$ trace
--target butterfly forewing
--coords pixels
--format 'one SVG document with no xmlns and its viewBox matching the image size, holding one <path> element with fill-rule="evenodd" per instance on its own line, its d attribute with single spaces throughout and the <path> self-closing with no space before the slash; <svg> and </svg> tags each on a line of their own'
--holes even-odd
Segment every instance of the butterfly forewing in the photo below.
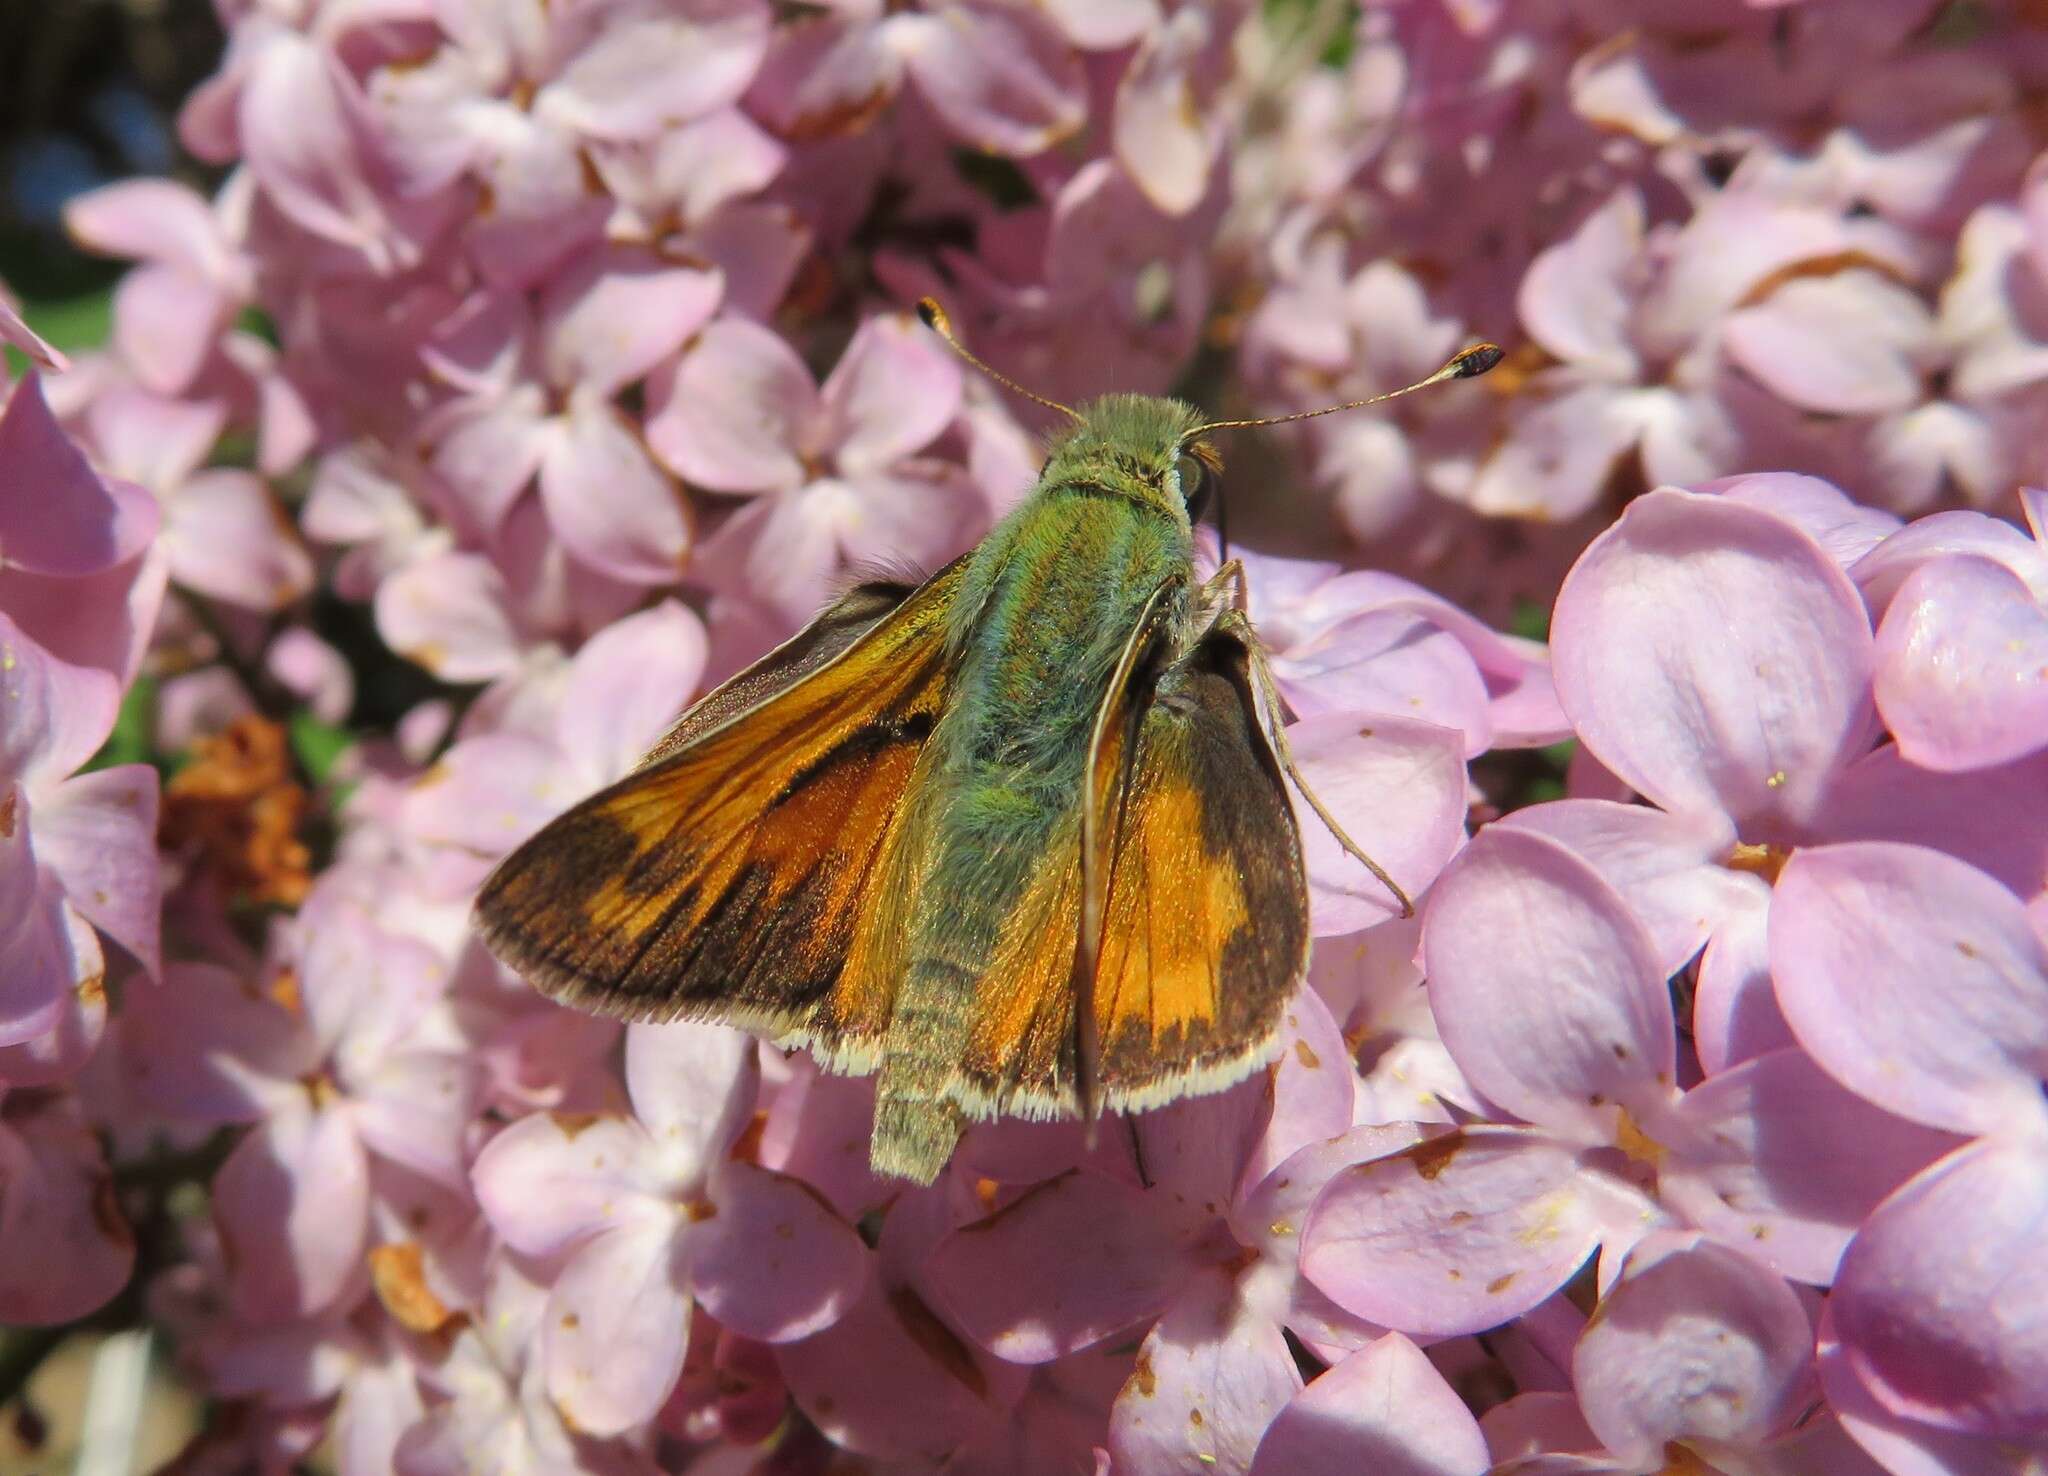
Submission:
<svg viewBox="0 0 2048 1476">
<path fill-rule="evenodd" d="M 871 879 L 886 867 L 927 738 L 947 699 L 946 616 L 960 577 L 958 564 L 936 575 L 890 610 L 875 612 L 886 597 L 871 588 L 846 601 L 787 647 L 693 709 L 641 768 L 558 817 L 501 864 L 479 894 L 478 917 L 493 950 L 556 998 L 601 1013 L 634 1020 L 704 1019 L 747 1025 L 816 1043 L 836 1065 L 870 1065 L 890 1013 L 897 906 Z"/>
</svg>

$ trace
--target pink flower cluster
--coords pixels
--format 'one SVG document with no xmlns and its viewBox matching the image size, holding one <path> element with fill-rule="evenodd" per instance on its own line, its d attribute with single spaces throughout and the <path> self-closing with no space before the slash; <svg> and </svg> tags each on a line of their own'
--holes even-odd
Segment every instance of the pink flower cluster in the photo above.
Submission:
<svg viewBox="0 0 2048 1476">
<path fill-rule="evenodd" d="M 1515 1472 L 2039 1476 L 2048 1464 L 2048 497 L 2048 299 L 2048 155 L 2037 155 L 2048 40 L 2017 0 L 1413 0 L 1363 7 L 1182 0 L 219 0 L 230 47 L 179 123 L 220 189 L 131 180 L 72 202 L 79 243 L 126 260 L 108 344 L 65 361 L 0 300 L 0 338 L 31 360 L 0 417 L 0 1323 L 149 1322 L 216 1410 L 187 1468 L 283 1471 L 324 1442 L 342 1476 L 876 1470 L 979 1476 Z M 467 907 L 490 865 L 555 812 L 627 771 L 688 701 L 792 631 L 859 566 L 932 566 L 971 545 L 1033 482 L 1035 409 L 961 367 L 904 309 L 930 291 L 1001 370 L 1049 396 L 1183 388 L 1235 413 L 1283 413 L 1400 386 L 1480 335 L 1510 347 L 1492 379 L 1227 445 L 1253 608 L 1317 791 L 1421 906 L 1412 920 L 1308 818 L 1313 953 L 1273 1065 L 1236 1089 L 1109 1124 L 979 1124 L 930 1190 L 869 1175 L 872 1085 L 719 1026 L 612 1026 L 550 1005 L 481 949 Z M 330 769 L 296 740 L 306 725 L 353 740 Z"/>
</svg>

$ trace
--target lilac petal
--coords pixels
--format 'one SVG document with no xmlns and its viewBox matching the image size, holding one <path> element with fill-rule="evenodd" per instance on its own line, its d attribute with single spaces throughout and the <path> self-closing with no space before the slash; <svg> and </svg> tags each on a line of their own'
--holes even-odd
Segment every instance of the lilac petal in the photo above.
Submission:
<svg viewBox="0 0 2048 1476">
<path fill-rule="evenodd" d="M 312 1314 L 330 1306 L 360 1269 L 368 1223 L 368 1173 L 363 1148 L 346 1111 L 287 1105 L 245 1136 L 216 1175 L 212 1186 L 214 1219 L 228 1254 L 235 1305 L 242 1315 L 259 1321 Z"/>
<path fill-rule="evenodd" d="M 545 88 L 538 103 L 540 114 L 570 130 L 603 138 L 644 138 L 739 100 L 765 56 L 770 32 L 770 8 L 756 0 L 698 0 L 686 8 L 662 7 L 615 15 Z"/>
<path fill-rule="evenodd" d="M 1842 1250 L 1873 1207 L 1908 1177 L 1957 1145 L 1957 1139 L 1884 1112 L 1837 1084 L 1799 1050 L 1786 1048 L 1747 1061 L 1696 1086 L 1653 1130 L 1668 1150 L 1659 1167 L 1659 1196 L 1706 1232 L 1784 1276 L 1821 1287 L 1833 1281 Z"/>
<path fill-rule="evenodd" d="M 1689 961 L 1724 920 L 1752 905 L 1763 884 L 1760 879 L 1733 872 L 1721 864 L 1736 840 L 1723 817 L 1711 814 L 1675 815 L 1648 807 L 1596 799 L 1567 799 L 1530 806 L 1503 817 L 1499 825 L 1538 832 L 1560 841 L 1593 866 L 1622 896 L 1655 942 L 1659 972 L 1669 975 Z"/>
<path fill-rule="evenodd" d="M 106 1029 L 110 1000 L 100 980 L 91 972 L 84 972 L 84 977 L 59 1001 L 54 1019 L 37 1035 L 0 1048 L 0 1080 L 15 1088 L 56 1086 L 73 1080 L 98 1049 Z M 75 932 L 90 935 L 82 921 L 75 923 Z M 90 961 L 81 957 L 80 963 L 90 969 Z M 78 914 L 67 909 L 68 917 L 75 920 Z M 74 977 L 84 970 L 74 965 Z"/>
<path fill-rule="evenodd" d="M 739 1162 L 724 1163 L 713 1181 L 709 1206 L 716 1212 L 694 1224 L 689 1233 L 690 1287 L 700 1304 L 724 1326 L 741 1335 L 773 1344 L 805 1339 L 838 1320 L 859 1299 L 869 1277 L 868 1252 L 851 1226 L 832 1213 L 802 1182 Z"/>
<path fill-rule="evenodd" d="M 1918 1121 L 1963 1132 L 1989 1132 L 2042 1117 L 2040 1077 L 2048 1054 L 2048 951 L 2030 926 L 2023 904 L 1990 876 L 1939 852 L 1885 843 L 1853 843 L 1800 850 L 1781 873 L 1771 920 L 1770 955 L 1781 1005 L 1800 1042 L 1831 1075 L 1862 1096 Z"/>
<path fill-rule="evenodd" d="M 477 1157 L 471 1172 L 476 1198 L 497 1234 L 516 1250 L 529 1255 L 554 1255 L 590 1236 L 627 1223 L 676 1186 L 658 1168 L 654 1146 L 640 1126 L 622 1118 L 571 1113 L 535 1114 L 520 1119 L 494 1137 Z"/>
<path fill-rule="evenodd" d="M 1953 854 L 1995 877 L 2021 897 L 2034 897 L 2048 890 L 2048 752 L 1990 768 L 1948 773 L 1924 769 L 1907 762 L 1893 745 L 1885 745 L 1851 766 L 1838 787 L 1830 809 L 1828 839 L 1892 840 L 1927 846 Z"/>
<path fill-rule="evenodd" d="M 113 342 L 123 361 L 143 388 L 174 396 L 188 391 L 217 346 L 221 331 L 230 320 L 234 305 L 209 283 L 175 266 L 145 265 L 130 270 L 114 291 Z"/>
<path fill-rule="evenodd" d="M 1261 1133 L 1244 1162 L 1239 1182 L 1247 1188 L 1259 1183 L 1274 1167 L 1306 1145 L 1340 1134 L 1351 1126 L 1357 1078 L 1351 1053 L 1337 1022 L 1314 989 L 1299 990 L 1282 1018 L 1280 1051 L 1271 1070 L 1271 1110 Z"/>
<path fill-rule="evenodd" d="M 667 380 L 656 382 L 646 429 L 649 443 L 665 464 L 690 481 L 720 492 L 753 492 L 792 489 L 806 477 L 797 441 L 815 412 L 817 392 L 803 363 L 782 336 L 744 319 L 724 318 L 707 327 Z"/>
<path fill-rule="evenodd" d="M 547 414 L 544 393 L 539 385 L 525 384 L 496 399 L 459 401 L 425 421 L 421 434 L 432 438 L 431 466 L 453 494 L 458 507 L 476 527 L 488 531 L 500 528 L 530 484 L 560 432 L 557 422 Z"/>
<path fill-rule="evenodd" d="M 1210 41 L 1211 28 L 1199 11 L 1179 11 L 1163 25 L 1153 27 L 1140 44 L 1118 86 L 1113 117 L 1113 146 L 1119 162 L 1158 210 L 1172 216 L 1184 216 L 1199 204 L 1207 190 L 1222 134 L 1199 103 L 1194 74 Z"/>
<path fill-rule="evenodd" d="M 1521 1393 L 1486 1411 L 1480 1422 L 1492 1456 L 1504 1470 L 1519 1476 L 1526 1469 L 1519 1459 L 1557 1452 L 1589 1452 L 1599 1450 L 1599 1440 L 1586 1425 L 1576 1398 L 1572 1393 L 1543 1391 Z"/>
<path fill-rule="evenodd" d="M 544 368 L 552 384 L 563 387 L 579 386 L 606 397 L 643 376 L 675 351 L 712 316 L 723 290 L 718 274 L 672 263 L 643 248 L 607 244 L 585 254 L 551 278 L 541 302 Z"/>
<path fill-rule="evenodd" d="M 278 634 L 265 652 L 265 668 L 289 691 L 306 702 L 309 709 L 324 722 L 339 724 L 345 720 L 354 704 L 355 691 L 354 672 L 345 655 L 306 626 L 292 626 Z"/>
<path fill-rule="evenodd" d="M 259 611 L 274 611 L 299 598 L 313 585 L 312 561 L 266 486 L 252 474 L 229 468 L 200 472 L 187 481 L 170 502 L 163 539 L 170 555 L 172 577 L 179 583 L 227 603 Z"/>
<path fill-rule="evenodd" d="M 1632 301 L 1623 281 L 1637 261 L 1645 228 L 1641 197 L 1632 189 L 1617 191 L 1567 238 L 1536 255 L 1518 288 L 1517 307 L 1521 321 L 1535 340 L 1556 357 L 1606 379 L 1624 381 L 1636 377 L 1636 356 L 1627 336 Z"/>
<path fill-rule="evenodd" d="M 1622 779 L 1667 810 L 1728 813 L 1747 836 L 1749 821 L 1802 824 L 1818 812 L 1836 770 L 1866 747 L 1872 719 L 1869 691 L 1871 636 L 1861 600 L 1831 559 L 1805 535 L 1776 517 L 1719 499 L 1664 488 L 1641 497 L 1581 556 L 1559 594 L 1552 626 L 1553 662 L 1559 696 L 1588 747 Z"/>
<path fill-rule="evenodd" d="M 405 794 L 402 812 L 407 830 L 421 840 L 463 846 L 486 858 L 504 855 L 590 789 L 571 773 L 555 745 L 503 730 L 462 741 L 413 782 Z"/>
<path fill-rule="evenodd" d="M 590 159 L 618 204 L 611 228 L 615 236 L 623 220 L 630 223 L 633 236 L 658 236 L 669 222 L 700 225 L 714 218 L 726 204 L 754 195 L 774 180 L 787 160 L 788 150 L 743 110 L 731 107 L 662 134 L 648 144 L 593 146 Z"/>
<path fill-rule="evenodd" d="M 173 262 L 198 275 L 214 275 L 226 270 L 231 263 L 212 209 L 206 199 L 189 186 L 166 179 L 134 178 L 90 190 L 66 201 L 62 210 L 65 229 L 78 243 L 95 252 L 123 259 Z"/>
<path fill-rule="evenodd" d="M 1086 50 L 1110 50 L 1139 41 L 1160 19 L 1158 0 L 1040 0 L 1040 8 L 1073 44 Z"/>
<path fill-rule="evenodd" d="M 548 1391 L 575 1427 L 598 1436 L 616 1435 L 653 1417 L 681 1376 L 691 1316 L 690 1300 L 683 1286 L 675 1216 L 651 1210 L 637 1214 L 585 1244 L 566 1265 L 549 1295 L 541 1347 Z"/>
<path fill-rule="evenodd" d="M 1009 1362 L 1044 1363 L 1094 1344 L 1157 1315 L 1187 1274 L 1181 1225 L 1168 1215 L 1164 1197 L 1080 1170 L 1038 1186 L 986 1218 L 956 1230 L 938 1245 L 924 1269 L 934 1296 L 968 1336 Z M 1074 1255 L 1076 1245 L 1089 1247 L 1084 1257 Z"/>
<path fill-rule="evenodd" d="M 517 668 L 522 646 L 506 607 L 508 596 L 503 578 L 487 559 L 477 554 L 447 553 L 420 560 L 386 579 L 376 594 L 375 609 L 378 632 L 391 649 L 443 679 L 456 683 L 485 681 Z"/>
<path fill-rule="evenodd" d="M 4 799 L 10 824 L 0 832 L 0 930 L 0 948 L 9 963 L 0 980 L 0 1044 L 13 1045 L 39 1038 L 59 1025 L 67 997 L 88 984 L 104 990 L 104 959 L 95 935 L 65 900 L 61 886 L 38 864 L 19 788 L 9 785 Z"/>
<path fill-rule="evenodd" d="M 1932 316 L 1918 294 L 1871 270 L 1849 270 L 1826 276 L 1797 278 L 1778 288 L 1763 302 L 1731 314 L 1721 329 L 1722 341 L 1731 359 L 1775 394 L 1801 409 L 1821 414 L 1880 415 L 1909 408 L 1922 397 L 1921 371 L 1925 362 L 1937 353 Z"/>
<path fill-rule="evenodd" d="M 92 573 L 130 560 L 156 535 L 159 519 L 154 500 L 131 486 L 103 481 L 57 423 L 44 398 L 39 376 L 31 373 L 16 386 L 0 413 L 0 529 L 0 553 L 11 566 L 44 574 L 74 576 Z"/>
<path fill-rule="evenodd" d="M 835 449 L 837 465 L 849 477 L 859 477 L 880 472 L 923 449 L 946 428 L 959 408 L 962 382 L 960 365 L 932 332 L 905 316 L 871 317 L 855 335 L 820 391 L 817 413 L 822 417 L 821 442 Z"/>
<path fill-rule="evenodd" d="M 1817 477 L 1781 472 L 1740 475 L 1705 483 L 1694 490 L 1717 493 L 1727 500 L 1768 511 L 1804 530 L 1841 568 L 1848 570 L 1902 526 L 1896 514 L 1855 502 L 1833 484 Z"/>
<path fill-rule="evenodd" d="M 1593 1143 L 1613 1140 L 1617 1107 L 1643 1119 L 1674 1094 L 1675 1038 L 1668 992 L 1650 939 L 1615 890 L 1572 851 L 1536 832 L 1490 827 L 1481 832 L 1439 880 L 1423 923 L 1423 952 L 1432 1008 L 1446 1045 L 1475 1088 L 1519 1116 Z"/>
<path fill-rule="evenodd" d="M 1301 1272 L 1339 1306 L 1382 1327 L 1445 1335 L 1495 1327 L 1539 1304 L 1567 1280 L 1601 1241 L 1601 1210 L 1581 1191 L 1577 1150 L 1521 1128 L 1475 1128 L 1431 1138 L 1402 1152 L 1354 1165 L 1333 1177 L 1303 1228 Z"/>
<path fill-rule="evenodd" d="M 2004 566 L 2028 583 L 2037 598 L 2048 598 L 2048 558 L 2039 544 L 2007 521 L 1980 513 L 1954 510 L 1934 513 L 1906 525 L 1860 558 L 1851 571 L 1875 616 L 1882 616 L 1905 579 L 1925 564 L 1950 555 L 1974 555 Z"/>
<path fill-rule="evenodd" d="M 105 1303 L 128 1281 L 134 1262 L 134 1235 L 123 1217 L 95 1134 L 61 1107 L 53 1106 L 0 1123 L 0 1233 L 10 1251 L 0 1264 L 0 1321 L 15 1326 L 60 1324 L 83 1316 Z"/>
<path fill-rule="evenodd" d="M 1288 739 L 1305 780 L 1357 844 L 1414 898 L 1427 888 L 1463 839 L 1466 802 L 1463 736 L 1456 730 L 1409 718 L 1337 712 L 1304 720 L 1288 728 Z M 1310 889 L 1312 931 L 1319 937 L 1352 932 L 1396 916 L 1400 906 L 1382 884 L 1340 845 L 1319 817 L 1296 799 L 1296 812 Z"/>
<path fill-rule="evenodd" d="M 840 1321 L 810 1339 L 776 1348 L 776 1357 L 796 1404 L 836 1447 L 881 1460 L 937 1467 L 958 1446 L 998 1425 L 1029 1377 L 1026 1371 L 977 1353 L 910 1289 L 871 1277 L 865 1295 Z"/>
<path fill-rule="evenodd" d="M 1721 922 L 1700 958 L 1692 1014 L 1693 1044 L 1703 1070 L 1711 1075 L 1751 1058 L 1796 1044 L 1795 1036 L 1783 1016 L 1770 972 L 1768 932 L 1770 893 L 1757 878 L 1755 886 Z"/>
<path fill-rule="evenodd" d="M 844 1217 L 852 1221 L 896 1196 L 895 1182 L 877 1177 L 869 1166 L 869 1147 L 872 1129 L 874 1086 L 872 1079 L 826 1074 L 805 1054 L 792 1061 L 793 1078 L 776 1087 L 760 1143 L 759 1161 L 765 1167 L 802 1179 Z"/>
<path fill-rule="evenodd" d="M 655 607 L 614 622 L 587 641 L 572 663 L 557 722 L 558 743 L 578 769 L 605 784 L 627 773 L 664 734 L 700 684 L 709 648 L 703 622 L 690 610 L 670 599 Z"/>
<path fill-rule="evenodd" d="M 1904 757 L 1923 767 L 1940 770 L 1971 769 L 2005 763 L 2048 744 L 2048 613 L 2021 579 L 1994 561 L 1965 555 L 1932 560 L 1907 579 L 1890 605 L 1878 633 L 1875 693 L 1878 706 Z"/>
<path fill-rule="evenodd" d="M 312 1065 L 308 1035 L 296 1017 L 268 996 L 247 988 L 239 977 L 215 965 L 171 963 L 160 987 L 135 991 L 124 1000 L 119 1019 L 122 1068 L 137 1102 L 173 1121 L 217 1124 L 255 1121 L 299 1092 L 298 1077 Z"/>
<path fill-rule="evenodd" d="M 998 154 L 1021 157 L 1038 154 L 1081 128 L 1086 112 L 1085 77 L 1078 58 L 1047 25 L 1026 13 L 960 3 L 901 28 L 908 68 L 923 94 L 951 131 L 969 143 Z"/>
<path fill-rule="evenodd" d="M 1961 1434 L 1895 1415 L 1864 1385 L 1832 1329 L 1832 1317 L 1824 1313 L 1815 1361 L 1823 1391 L 1844 1432 L 1856 1443 L 1865 1463 L 1844 1466 L 1844 1471 L 1859 1476 L 1881 1470 L 1889 1476 L 2035 1476 L 2039 1466 L 2030 1442 L 2018 1444 Z M 1814 1467 L 1833 1473 L 1833 1466 Z"/>
<path fill-rule="evenodd" d="M 1811 1397 L 1811 1327 L 1798 1296 L 1785 1281 L 1722 1246 L 1680 1243 L 1657 1257 L 1650 1242 L 1633 1253 L 1619 1281 L 1605 1295 L 1577 1346 L 1572 1369 L 1585 1419 L 1607 1448 L 1623 1462 L 1652 1462 L 1673 1441 L 1711 1441 L 1753 1447 L 1789 1424 Z"/>
<path fill-rule="evenodd" d="M 761 71 L 747 98 L 747 107 L 784 139 L 817 140 L 864 131 L 895 96 L 902 80 L 903 62 L 895 39 L 901 29 L 875 24 L 869 17 L 829 10 L 802 16 L 796 22 L 777 27 Z"/>
<path fill-rule="evenodd" d="M 43 798 L 34 815 L 34 842 L 37 858 L 56 873 L 72 903 L 95 926 L 129 952 L 154 980 L 159 971 L 162 885 L 155 843 L 159 783 L 157 773 L 147 765 L 126 765 L 72 777 Z"/>
<path fill-rule="evenodd" d="M 1460 729 L 1464 736 L 1466 756 L 1475 756 L 1494 745 L 1488 691 L 1470 655 L 1453 634 L 1412 613 L 1380 608 L 1333 627 L 1275 659 L 1274 670 L 1294 712 L 1305 718 L 1345 710 L 1409 717 Z"/>
<path fill-rule="evenodd" d="M 77 666 L 54 658 L 0 611 L 0 671 L 6 672 L 7 722 L 0 725 L 0 772 L 34 788 L 63 779 L 85 763 L 110 733 L 120 702 L 120 688 L 109 673 Z"/>
<path fill-rule="evenodd" d="M 1135 1476 L 1174 1476 L 1194 1470 L 1239 1473 L 1248 1471 L 1262 1435 L 1302 1386 L 1280 1328 L 1238 1297 L 1229 1278 L 1213 1270 L 1189 1278 L 1139 1349 L 1136 1368 L 1112 1409 L 1107 1443 L 1117 1472 Z"/>
<path fill-rule="evenodd" d="M 1388 1334 L 1342 1361 L 1314 1380 L 1281 1411 L 1258 1446 L 1251 1476 L 1346 1476 L 1365 1469 L 1388 1476 L 1481 1476 L 1491 1465 L 1486 1439 L 1461 1399 L 1413 1342 L 1398 1334 Z"/>
<path fill-rule="evenodd" d="M 573 397 L 561 433 L 550 445 L 540 467 L 540 490 L 551 527 L 570 552 L 599 571 L 629 583 L 664 585 L 673 583 L 683 567 L 691 539 L 690 521 L 681 490 L 654 463 L 630 423 L 613 406 L 581 391 Z"/>
<path fill-rule="evenodd" d="M 2037 1442 L 2048 1429 L 2048 1265 L 2038 1252 L 2048 1228 L 2048 1156 L 2037 1136 L 1984 1140 L 1945 1158 L 1899 1190 L 1871 1215 L 1844 1258 L 1831 1302 L 1843 1348 L 1857 1375 L 1881 1404 L 1893 1414 L 1955 1432 Z"/>
<path fill-rule="evenodd" d="M 95 394 L 84 415 L 89 438 L 106 469 L 162 496 L 172 493 L 205 461 L 227 421 L 230 406 L 219 400 L 187 401 L 167 398 L 133 386 L 115 385 Z"/>
<path fill-rule="evenodd" d="M 751 1035 L 723 1026 L 685 1023 L 665 1025 L 636 1024 L 627 1030 L 625 1081 L 636 1115 L 679 1180 L 702 1180 L 714 1158 L 723 1153 L 752 1115 L 758 1078 L 756 1041 Z"/>
<path fill-rule="evenodd" d="M 466 1185 L 465 1147 L 474 1107 L 474 1069 L 467 1057 L 443 1051 L 409 1050 L 394 1054 L 363 1079 L 351 1082 L 354 1120 L 365 1145 L 376 1154 L 438 1182 L 460 1187 Z"/>
<path fill-rule="evenodd" d="M 282 29 L 269 32 L 239 100 L 241 150 L 267 199 L 299 226 L 319 237 L 362 252 L 375 267 L 392 265 L 377 143 L 379 134 L 370 106 L 353 77 L 325 46 Z"/>
<path fill-rule="evenodd" d="M 1344 1311 L 1298 1273 L 1301 1234 L 1315 1203 L 1332 1176 L 1349 1165 L 1400 1151 L 1422 1140 L 1420 1128 L 1412 1124 L 1357 1126 L 1299 1150 L 1272 1170 L 1231 1208 L 1230 1225 L 1237 1242 L 1260 1255 L 1259 1264 L 1247 1273 L 1243 1284 L 1246 1297 L 1260 1298 L 1292 1332 L 1319 1347 L 1358 1348 L 1376 1338 L 1383 1330 Z"/>
</svg>

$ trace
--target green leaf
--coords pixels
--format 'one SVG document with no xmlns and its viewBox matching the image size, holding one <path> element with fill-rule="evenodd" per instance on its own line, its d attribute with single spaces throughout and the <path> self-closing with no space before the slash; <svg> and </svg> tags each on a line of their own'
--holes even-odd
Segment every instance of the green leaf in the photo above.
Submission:
<svg viewBox="0 0 2048 1476">
<path fill-rule="evenodd" d="M 302 707 L 291 715 L 288 725 L 289 740 L 296 759 L 315 784 L 325 784 L 338 761 L 356 741 L 354 734 L 344 728 L 326 722 Z"/>
<path fill-rule="evenodd" d="M 106 741 L 84 767 L 89 771 L 136 763 L 155 763 L 154 732 L 158 685 L 154 677 L 139 677 L 124 696 L 113 727 Z"/>
<path fill-rule="evenodd" d="M 112 288 L 64 300 L 24 303 L 22 315 L 27 324 L 56 348 L 67 353 L 96 349 L 106 342 L 110 334 L 112 313 Z M 10 366 L 16 374 L 24 373 L 29 364 L 25 356 L 11 348 L 7 351 Z"/>
<path fill-rule="evenodd" d="M 1529 639 L 1541 641 L 1547 640 L 1550 610 L 1538 602 L 1524 598 L 1517 600 L 1510 620 L 1509 629 L 1512 634 Z"/>
</svg>

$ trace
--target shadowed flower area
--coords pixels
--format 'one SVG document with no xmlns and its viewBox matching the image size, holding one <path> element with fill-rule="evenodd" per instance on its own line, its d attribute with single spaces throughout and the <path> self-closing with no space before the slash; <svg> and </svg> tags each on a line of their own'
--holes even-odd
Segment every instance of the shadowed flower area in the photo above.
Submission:
<svg viewBox="0 0 2048 1476">
<path fill-rule="evenodd" d="M 23 211 L 0 235 L 0 1406 L 32 1469 L 88 1469 L 28 1391 L 50 1352 L 142 1328 L 150 1370 L 205 1402 L 172 1472 L 593 1476 L 2045 1476 L 2048 1445 L 2048 33 L 2024 0 L 227 0 L 121 8 L 149 87 L 43 78 L 0 97 L 0 174 Z M 560 1006 L 486 949 L 470 910 L 491 871 L 564 811 L 631 778 L 690 706 L 773 651 L 819 668 L 885 596 L 971 550 L 1030 498 L 1067 401 L 1172 393 L 1233 427 L 1199 448 L 1214 508 L 1163 535 L 1200 578 L 1234 561 L 1272 675 L 1271 715 L 1319 802 L 1415 905 L 1409 914 L 1295 790 L 1307 958 L 1240 1079 L 1101 1121 L 970 1120 L 929 1186 L 871 1170 L 879 1087 L 850 1058 L 648 1006 L 621 1022 Z M 850 948 L 821 890 L 914 885 L 875 852 L 775 892 L 768 853 L 847 856 L 873 818 L 845 752 L 893 764 L 946 718 L 909 705 L 819 754 L 721 876 L 737 903 L 797 919 L 776 951 L 709 951 L 749 990 Z M 592 947 L 684 968 L 652 842 L 723 833 L 721 816 L 646 811 L 574 855 Z M 1076 531 L 1018 618 L 1039 621 L 1100 594 L 1095 542 Z M 1306 419 L 1414 383 L 1480 340 L 1504 350 L 1485 379 Z M 136 1396 L 103 1354 L 84 1441 L 115 1439 Z M 1161 938 L 1208 905 L 1191 863 L 1142 919 Z M 957 358 L 916 305 L 929 295 L 988 375 Z M 1066 981 L 1079 927 L 1029 939 Z M 866 675 L 866 714 L 917 672 Z M 930 637 L 951 661 L 981 606 Z"/>
</svg>

